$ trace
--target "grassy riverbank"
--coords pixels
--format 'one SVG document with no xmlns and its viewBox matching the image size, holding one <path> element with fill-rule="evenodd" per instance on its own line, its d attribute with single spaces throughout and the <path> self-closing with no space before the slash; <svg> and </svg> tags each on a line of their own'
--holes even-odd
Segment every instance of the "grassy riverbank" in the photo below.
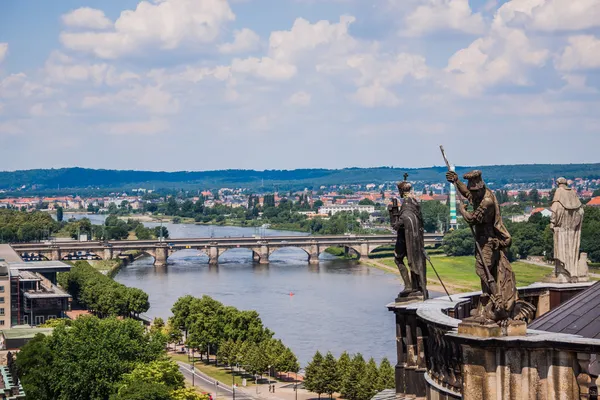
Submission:
<svg viewBox="0 0 600 400">
<path fill-rule="evenodd" d="M 475 258 L 472 256 L 454 257 L 450 257 L 442 255 L 432 255 L 431 259 L 435 267 L 445 284 L 451 294 L 481 290 L 481 283 L 479 278 L 475 272 Z M 545 267 L 519 262 L 511 263 L 517 279 L 517 286 L 525 286 L 540 281 L 552 271 Z M 398 274 L 396 265 L 392 256 L 391 257 L 372 258 L 366 263 L 372 266 L 386 271 L 391 273 Z M 427 267 L 427 274 L 429 289 L 435 291 L 444 292 L 432 268 L 429 264 Z"/>
</svg>

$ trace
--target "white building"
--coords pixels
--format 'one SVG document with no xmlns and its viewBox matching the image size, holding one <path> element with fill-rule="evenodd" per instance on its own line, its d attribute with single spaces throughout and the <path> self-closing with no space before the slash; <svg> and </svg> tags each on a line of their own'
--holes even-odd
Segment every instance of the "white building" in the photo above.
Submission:
<svg viewBox="0 0 600 400">
<path fill-rule="evenodd" d="M 339 212 L 354 212 L 355 210 L 361 212 L 365 211 L 370 214 L 375 213 L 375 206 L 371 205 L 346 204 L 341 204 L 339 205 L 334 204 L 330 205 L 326 205 L 319 208 L 319 214 L 329 214 L 333 215 Z"/>
</svg>

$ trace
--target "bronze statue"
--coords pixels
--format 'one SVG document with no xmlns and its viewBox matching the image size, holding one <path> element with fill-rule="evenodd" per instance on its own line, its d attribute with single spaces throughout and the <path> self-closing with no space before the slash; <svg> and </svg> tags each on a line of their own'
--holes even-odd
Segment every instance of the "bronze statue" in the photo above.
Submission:
<svg viewBox="0 0 600 400">
<path fill-rule="evenodd" d="M 394 259 L 404 283 L 404 290 L 400 292 L 396 301 L 401 301 L 422 296 L 424 301 L 429 297 L 426 288 L 426 261 L 424 249 L 424 237 L 423 220 L 419 203 L 411 191 L 412 185 L 406 181 L 408 174 L 404 174 L 404 180 L 397 185 L 402 202 L 401 208 L 398 204 L 398 200 L 394 198 L 388 208 L 392 227 L 397 233 L 397 237 L 394 254 Z M 407 257 L 408 269 L 403 262 Z"/>
<path fill-rule="evenodd" d="M 479 309 L 475 310 L 474 316 L 484 322 L 492 321 L 496 322 L 511 319 L 518 296 L 516 288 L 515 274 L 505 253 L 511 244 L 511 236 L 503 224 L 498 202 L 493 192 L 487 188 L 481 176 L 481 171 L 474 170 L 464 175 L 468 182 L 467 186 L 458 179 L 458 175 L 453 171 L 447 171 L 446 176 L 447 180 L 455 185 L 458 192 L 474 207 L 472 212 L 467 211 L 463 203 L 459 203 L 459 211 L 473 231 L 477 249 L 476 256 L 476 272 L 482 283 L 482 295 Z"/>
</svg>

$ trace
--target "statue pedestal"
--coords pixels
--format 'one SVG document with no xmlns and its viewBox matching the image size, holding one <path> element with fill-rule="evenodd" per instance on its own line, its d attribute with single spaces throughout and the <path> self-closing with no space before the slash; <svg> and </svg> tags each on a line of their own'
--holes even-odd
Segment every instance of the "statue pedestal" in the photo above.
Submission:
<svg viewBox="0 0 600 400">
<path fill-rule="evenodd" d="M 482 323 L 472 318 L 467 318 L 459 323 L 458 328 L 458 333 L 461 334 L 474 336 L 482 338 L 486 338 L 508 336 L 526 336 L 527 324 L 522 321 L 510 321 L 504 328 L 495 323 L 482 324 Z"/>
<path fill-rule="evenodd" d="M 565 284 L 570 283 L 571 283 L 571 279 L 565 275 L 561 274 L 557 276 L 553 273 L 552 274 L 545 276 L 542 281 L 545 283 Z"/>
<path fill-rule="evenodd" d="M 395 299 L 395 303 L 408 303 L 420 301 L 424 301 L 424 297 L 422 293 L 420 292 L 413 292 L 405 296 L 397 295 L 399 296 Z"/>
</svg>

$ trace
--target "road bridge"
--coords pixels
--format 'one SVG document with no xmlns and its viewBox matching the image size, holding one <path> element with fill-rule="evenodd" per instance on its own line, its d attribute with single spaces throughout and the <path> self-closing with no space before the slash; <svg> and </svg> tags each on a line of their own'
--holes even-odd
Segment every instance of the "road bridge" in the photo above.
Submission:
<svg viewBox="0 0 600 400">
<path fill-rule="evenodd" d="M 321 253 L 328 248 L 333 247 L 344 248 L 347 254 L 353 253 L 360 259 L 368 258 L 369 253 L 382 246 L 388 246 L 396 242 L 396 235 L 332 235 L 330 236 L 274 236 L 252 237 L 208 238 L 189 238 L 157 240 L 140 240 L 104 241 L 19 243 L 11 244 L 12 248 L 26 261 L 47 260 L 112 259 L 129 251 L 140 251 L 154 257 L 154 265 L 163 266 L 167 264 L 168 257 L 175 252 L 184 249 L 193 249 L 206 254 L 209 259 L 209 264 L 218 265 L 219 256 L 229 249 L 241 248 L 252 250 L 254 261 L 263 264 L 269 263 L 269 257 L 275 251 L 282 248 L 299 248 L 305 251 L 309 263 L 316 264 Z M 425 234 L 425 244 L 432 246 L 442 245 L 443 234 Z"/>
</svg>

